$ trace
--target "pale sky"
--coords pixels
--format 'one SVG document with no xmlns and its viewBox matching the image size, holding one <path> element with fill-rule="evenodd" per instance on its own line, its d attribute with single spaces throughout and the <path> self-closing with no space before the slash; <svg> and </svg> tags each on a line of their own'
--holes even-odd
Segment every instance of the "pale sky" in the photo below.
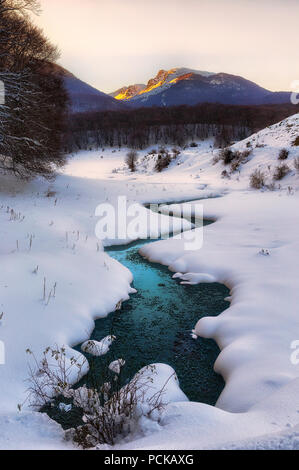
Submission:
<svg viewBox="0 0 299 470">
<path fill-rule="evenodd" d="M 35 21 L 44 28 L 45 33 L 61 50 L 60 64 L 83 80 L 104 92 L 111 92 L 125 85 L 136 83 L 145 83 L 161 69 L 168 69 L 176 67 L 186 67 L 214 72 L 224 72 L 242 76 L 270 90 L 290 90 L 292 81 L 299 80 L 299 0 L 41 0 L 43 12 Z"/>
</svg>

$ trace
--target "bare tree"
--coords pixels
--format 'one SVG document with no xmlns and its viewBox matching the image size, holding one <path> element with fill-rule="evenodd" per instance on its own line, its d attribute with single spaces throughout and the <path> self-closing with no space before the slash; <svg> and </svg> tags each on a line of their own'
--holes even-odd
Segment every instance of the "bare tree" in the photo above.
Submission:
<svg viewBox="0 0 299 470">
<path fill-rule="evenodd" d="M 0 13 L 5 13 L 14 11 L 15 12 L 19 12 L 23 15 L 28 11 L 33 11 L 31 12 L 39 13 L 40 9 L 40 1 L 38 0 L 0 0 Z"/>
<path fill-rule="evenodd" d="M 134 150 L 132 150 L 128 152 L 126 156 L 126 163 L 131 171 L 131 172 L 135 172 L 136 170 L 136 165 L 138 157 L 138 155 L 136 151 Z"/>
<path fill-rule="evenodd" d="M 64 164 L 64 157 L 62 153 L 62 133 L 64 129 L 67 98 L 62 78 L 56 74 L 52 64 L 59 56 L 58 50 L 50 43 L 41 30 L 32 23 L 27 14 L 28 10 L 38 12 L 39 2 L 32 0 L 0 0 L 0 80 L 5 84 L 5 104 L 0 106 L 0 167 L 25 177 L 40 174 L 46 177 L 51 177 L 56 166 Z"/>
</svg>

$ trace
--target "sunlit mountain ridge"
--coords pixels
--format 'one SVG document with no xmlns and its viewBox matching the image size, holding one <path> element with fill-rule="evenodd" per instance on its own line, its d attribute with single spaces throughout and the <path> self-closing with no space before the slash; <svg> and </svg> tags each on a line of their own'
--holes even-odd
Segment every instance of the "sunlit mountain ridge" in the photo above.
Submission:
<svg viewBox="0 0 299 470">
<path fill-rule="evenodd" d="M 255 83 L 240 76 L 224 73 L 218 73 L 195 70 L 183 67 L 166 70 L 161 69 L 154 78 L 151 78 L 146 84 L 138 84 L 125 86 L 109 95 L 120 101 L 124 100 L 134 107 L 188 105 L 194 105 L 205 102 L 226 104 L 247 105 L 272 104 L 280 104 L 290 102 L 290 92 L 273 92 L 261 87 Z"/>
</svg>

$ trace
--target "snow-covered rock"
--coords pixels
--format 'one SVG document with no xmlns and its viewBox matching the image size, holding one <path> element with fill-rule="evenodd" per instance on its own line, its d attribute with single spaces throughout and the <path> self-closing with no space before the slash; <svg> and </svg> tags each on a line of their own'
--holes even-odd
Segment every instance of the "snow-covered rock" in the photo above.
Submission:
<svg viewBox="0 0 299 470">
<path fill-rule="evenodd" d="M 72 404 L 59 403 L 59 410 L 64 412 L 67 413 L 71 411 L 72 409 Z"/>
<path fill-rule="evenodd" d="M 120 374 L 121 369 L 125 364 L 125 360 L 121 359 L 117 359 L 109 364 L 109 369 L 117 374 Z"/>
<path fill-rule="evenodd" d="M 90 340 L 89 340 L 85 342 L 81 345 L 81 350 L 94 356 L 101 356 L 106 354 L 109 350 L 113 342 L 116 338 L 114 335 L 108 335 L 100 341 Z"/>
</svg>

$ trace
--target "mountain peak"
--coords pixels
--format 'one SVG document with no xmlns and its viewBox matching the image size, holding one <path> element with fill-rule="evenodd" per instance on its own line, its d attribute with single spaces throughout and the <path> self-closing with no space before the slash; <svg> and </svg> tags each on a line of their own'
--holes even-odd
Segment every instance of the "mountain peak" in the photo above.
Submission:
<svg viewBox="0 0 299 470">
<path fill-rule="evenodd" d="M 183 67 L 178 67 L 167 70 L 160 69 L 154 78 L 148 79 L 147 85 L 141 84 L 130 85 L 119 89 L 109 94 L 118 100 L 129 100 L 134 98 L 139 95 L 143 95 L 153 91 L 158 88 L 168 84 L 174 84 L 181 80 L 185 80 L 189 79 L 193 75 L 200 75 L 206 77 L 214 75 L 212 72 L 200 71 Z"/>
<path fill-rule="evenodd" d="M 226 73 L 217 73 L 191 69 L 184 67 L 178 67 L 168 70 L 160 69 L 154 78 L 149 79 L 146 85 L 130 85 L 110 94 L 118 100 L 128 100 L 133 107 L 156 106 L 161 107 L 167 106 L 188 105 L 192 106 L 201 103 L 218 103 L 232 105 L 252 105 L 289 103 L 290 99 L 290 93 L 286 92 L 272 92 L 261 87 L 255 83 L 242 77 Z"/>
</svg>

